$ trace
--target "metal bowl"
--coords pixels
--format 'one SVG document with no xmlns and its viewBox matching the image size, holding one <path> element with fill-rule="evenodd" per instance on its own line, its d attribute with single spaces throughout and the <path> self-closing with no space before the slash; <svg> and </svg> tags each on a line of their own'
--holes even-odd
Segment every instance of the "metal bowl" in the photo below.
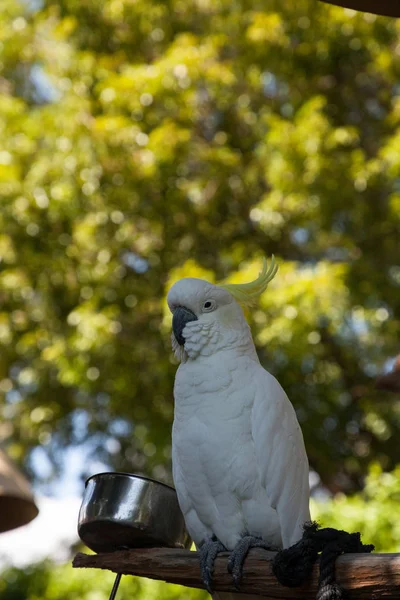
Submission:
<svg viewBox="0 0 400 600">
<path fill-rule="evenodd" d="M 127 473 L 99 473 L 89 478 L 86 482 L 84 495 L 78 518 L 78 534 L 88 547 L 98 553 L 114 551 L 123 547 L 131 548 L 138 547 L 161 547 L 190 548 L 191 541 L 185 527 L 184 519 L 180 509 L 174 488 L 150 478 Z"/>
</svg>

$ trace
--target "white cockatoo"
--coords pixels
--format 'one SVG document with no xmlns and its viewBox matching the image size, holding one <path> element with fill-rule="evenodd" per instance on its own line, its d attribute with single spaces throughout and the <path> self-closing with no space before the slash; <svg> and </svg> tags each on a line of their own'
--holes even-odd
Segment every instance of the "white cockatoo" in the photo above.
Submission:
<svg viewBox="0 0 400 600">
<path fill-rule="evenodd" d="M 273 256 L 269 270 L 265 261 L 259 277 L 251 283 L 214 285 L 201 279 L 185 278 L 175 283 L 169 291 L 167 301 L 173 316 L 172 347 L 181 364 L 177 371 L 174 388 L 175 407 L 172 440 L 173 477 L 180 505 L 188 531 L 199 550 L 202 576 L 206 587 L 210 592 L 214 561 L 219 551 L 231 551 L 229 568 L 238 584 L 246 554 L 251 547 L 286 548 L 301 539 L 304 523 L 310 520 L 309 505 L 309 467 L 301 430 L 293 407 L 278 381 L 260 365 L 251 333 L 240 304 L 251 305 L 264 290 L 276 273 L 277 269 Z"/>
</svg>

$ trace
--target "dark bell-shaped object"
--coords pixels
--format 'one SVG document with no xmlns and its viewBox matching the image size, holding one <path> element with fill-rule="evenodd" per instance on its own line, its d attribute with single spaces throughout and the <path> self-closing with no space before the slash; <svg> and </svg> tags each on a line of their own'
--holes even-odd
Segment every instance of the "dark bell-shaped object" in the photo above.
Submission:
<svg viewBox="0 0 400 600">
<path fill-rule="evenodd" d="M 400 0 L 322 0 L 323 2 L 358 11 L 366 12 L 374 14 L 395 17 L 400 17 Z"/>
<path fill-rule="evenodd" d="M 24 525 L 28 523 L 36 517 L 39 511 L 34 501 L 30 486 L 28 482 L 4 452 L 0 448 L 0 533 L 8 531 Z"/>
</svg>

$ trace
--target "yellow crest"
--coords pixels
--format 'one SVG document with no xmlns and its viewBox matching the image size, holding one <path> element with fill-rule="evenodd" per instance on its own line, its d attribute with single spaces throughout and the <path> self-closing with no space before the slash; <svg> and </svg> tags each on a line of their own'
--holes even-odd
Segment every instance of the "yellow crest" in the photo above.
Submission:
<svg viewBox="0 0 400 600">
<path fill-rule="evenodd" d="M 258 298 L 266 289 L 269 283 L 274 277 L 278 270 L 278 266 L 276 263 L 274 255 L 272 255 L 269 267 L 267 269 L 267 262 L 265 258 L 263 260 L 263 267 L 257 279 L 251 282 L 243 284 L 216 284 L 221 288 L 226 290 L 240 303 L 246 306 L 252 306 Z"/>
</svg>

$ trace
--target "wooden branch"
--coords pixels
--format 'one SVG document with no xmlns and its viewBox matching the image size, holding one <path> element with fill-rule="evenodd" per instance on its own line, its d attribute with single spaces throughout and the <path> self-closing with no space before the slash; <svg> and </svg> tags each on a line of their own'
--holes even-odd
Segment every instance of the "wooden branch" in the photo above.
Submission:
<svg viewBox="0 0 400 600">
<path fill-rule="evenodd" d="M 200 575 L 198 553 L 189 551 L 164 548 L 134 549 L 96 555 L 77 554 L 73 562 L 74 568 L 94 568 L 105 569 L 118 573 L 145 577 L 196 588 L 204 588 Z M 347 591 L 349 600 L 382 598 L 400 600 L 400 554 L 347 554 L 338 558 L 336 562 L 337 582 Z M 240 592 L 260 595 L 269 600 L 294 599 L 310 600 L 315 599 L 318 577 L 318 565 L 316 565 L 310 582 L 298 588 L 288 588 L 279 584 L 272 572 L 272 560 L 276 553 L 254 548 L 246 560 L 241 588 Z M 214 583 L 214 590 L 236 592 L 231 576 L 227 571 L 227 552 L 218 557 L 215 564 Z"/>
<path fill-rule="evenodd" d="M 375 14 L 396 17 L 400 17 L 400 8 L 398 3 L 394 0 L 325 0 L 321 0 L 324 2 L 359 11 L 367 12 Z"/>
</svg>

